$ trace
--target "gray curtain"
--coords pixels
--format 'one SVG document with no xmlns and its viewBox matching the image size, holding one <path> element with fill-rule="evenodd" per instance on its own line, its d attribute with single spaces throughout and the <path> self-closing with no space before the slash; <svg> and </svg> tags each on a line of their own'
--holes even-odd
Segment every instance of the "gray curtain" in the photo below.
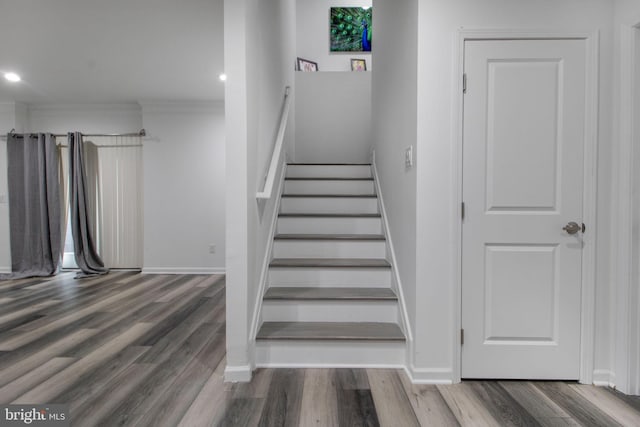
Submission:
<svg viewBox="0 0 640 427">
<path fill-rule="evenodd" d="M 54 136 L 50 134 L 27 134 L 23 135 L 9 134 L 7 140 L 8 179 L 11 253 L 12 263 L 12 274 L 0 277 L 4 279 L 10 279 L 52 275 L 56 273 L 61 259 L 63 241 L 62 234 L 62 209 L 60 177 L 59 173 L 60 161 L 58 149 Z"/>
<path fill-rule="evenodd" d="M 97 252 L 92 231 L 88 195 L 87 179 L 83 145 L 81 132 L 68 133 L 70 182 L 70 197 L 71 223 L 76 262 L 81 271 L 76 277 L 80 278 L 109 273 L 104 264 Z"/>
</svg>

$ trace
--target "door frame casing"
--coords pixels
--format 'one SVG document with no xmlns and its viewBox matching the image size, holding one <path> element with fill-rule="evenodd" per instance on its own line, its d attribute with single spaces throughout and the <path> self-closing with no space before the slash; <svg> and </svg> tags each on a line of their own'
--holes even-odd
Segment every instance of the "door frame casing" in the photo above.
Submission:
<svg viewBox="0 0 640 427">
<path fill-rule="evenodd" d="M 616 309 L 614 314 L 615 358 L 611 372 L 598 381 L 606 385 L 614 386 L 623 392 L 629 394 L 640 394 L 640 317 L 640 279 L 638 269 L 639 260 L 634 258 L 640 251 L 640 244 L 633 240 L 634 225 L 640 216 L 640 207 L 634 197 L 640 190 L 635 183 L 639 175 L 638 168 L 640 161 L 640 128 L 634 119 L 640 112 L 640 103 L 637 98 L 640 87 L 640 78 L 637 73 L 640 69 L 640 59 L 638 41 L 640 34 L 640 21 L 635 25 L 621 25 L 620 30 L 619 94 L 618 115 L 618 154 L 614 170 L 617 170 L 615 201 L 617 207 L 614 254 Z"/>
<path fill-rule="evenodd" d="M 454 284 L 453 307 L 454 318 L 452 335 L 453 351 L 453 382 L 461 382 L 461 342 L 459 338 L 462 321 L 462 253 L 463 149 L 464 104 L 463 83 L 465 43 L 469 41 L 514 40 L 584 40 L 586 49 L 585 126 L 584 132 L 585 142 L 584 152 L 583 195 L 583 215 L 582 220 L 587 226 L 582 257 L 581 309 L 580 368 L 579 382 L 587 384 L 592 384 L 594 364 L 596 249 L 597 189 L 598 107 L 599 79 L 599 32 L 575 32 L 538 30 L 462 29 L 457 32 L 455 40 L 457 56 L 454 60 L 454 75 L 457 76 L 453 89 L 453 126 L 452 133 L 454 140 L 452 147 L 454 199 L 451 210 L 456 220 L 452 229 L 454 258 L 452 275 Z"/>
</svg>

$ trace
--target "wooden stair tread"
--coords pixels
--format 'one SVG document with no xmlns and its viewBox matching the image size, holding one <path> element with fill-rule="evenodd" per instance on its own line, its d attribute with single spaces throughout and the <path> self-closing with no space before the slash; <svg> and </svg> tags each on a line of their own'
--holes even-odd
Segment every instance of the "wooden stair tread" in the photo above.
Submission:
<svg viewBox="0 0 640 427">
<path fill-rule="evenodd" d="M 372 181 L 375 179 L 372 177 L 285 177 L 285 181 Z"/>
<path fill-rule="evenodd" d="M 286 194 L 282 194 L 282 198 L 377 198 L 377 194 L 294 194 L 290 194 L 284 193 Z"/>
<path fill-rule="evenodd" d="M 384 235 L 376 234 L 277 234 L 274 238 L 274 240 L 355 240 L 378 241 L 384 241 L 385 239 Z"/>
<path fill-rule="evenodd" d="M 365 322 L 264 322 L 259 331 L 256 338 L 258 340 L 350 340 L 375 341 L 405 341 L 405 336 L 397 324 L 391 323 Z"/>
<path fill-rule="evenodd" d="M 278 217 L 293 217 L 316 218 L 356 218 L 360 217 L 369 218 L 380 218 L 382 214 L 378 213 L 279 213 Z"/>
<path fill-rule="evenodd" d="M 270 287 L 264 295 L 264 300 L 372 300 L 376 301 L 381 300 L 388 300 L 397 301 L 397 297 L 393 291 L 389 288 L 354 288 L 346 287 L 342 288 L 332 287 Z"/>
<path fill-rule="evenodd" d="M 287 163 L 287 165 L 296 166 L 371 166 L 371 163 Z"/>
<path fill-rule="evenodd" d="M 270 262 L 270 267 L 327 267 L 350 268 L 389 268 L 391 267 L 388 261 L 384 259 L 375 259 L 365 258 L 361 259 L 357 258 L 275 258 Z"/>
</svg>

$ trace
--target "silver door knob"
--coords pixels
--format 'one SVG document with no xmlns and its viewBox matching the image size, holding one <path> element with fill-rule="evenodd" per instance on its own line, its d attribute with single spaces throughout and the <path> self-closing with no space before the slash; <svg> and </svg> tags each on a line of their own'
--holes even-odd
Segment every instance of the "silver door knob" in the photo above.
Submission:
<svg viewBox="0 0 640 427">
<path fill-rule="evenodd" d="M 581 230 L 582 226 L 575 222 L 570 222 L 562 229 L 565 231 L 569 234 L 571 235 L 575 234 Z"/>
</svg>

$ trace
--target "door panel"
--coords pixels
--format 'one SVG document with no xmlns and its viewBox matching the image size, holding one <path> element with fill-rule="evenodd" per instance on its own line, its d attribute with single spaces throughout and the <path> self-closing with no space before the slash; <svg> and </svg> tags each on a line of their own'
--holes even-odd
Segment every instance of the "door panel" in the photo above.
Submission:
<svg viewBox="0 0 640 427">
<path fill-rule="evenodd" d="M 554 342 L 557 330 L 555 311 L 557 307 L 557 279 L 555 268 L 557 253 L 555 246 L 493 245 L 486 245 L 486 256 L 485 327 L 484 336 L 488 344 L 524 343 L 529 342 Z M 517 272 L 520 277 L 517 281 L 513 279 L 513 272 Z M 511 319 L 505 323 L 503 319 Z"/>
<path fill-rule="evenodd" d="M 562 93 L 558 90 L 561 76 L 561 65 L 558 60 L 546 61 L 516 61 L 501 60 L 488 62 L 487 169 L 487 207 L 489 211 L 512 210 L 556 210 L 558 176 L 554 173 L 558 162 L 558 125 L 563 119 L 559 117 L 558 105 L 562 103 Z M 526 161 L 513 161 L 513 159 L 526 159 Z"/>
<path fill-rule="evenodd" d="M 466 42 L 465 47 L 465 71 L 468 83 L 464 101 L 463 196 L 465 204 L 465 218 L 463 222 L 462 321 L 466 339 L 462 348 L 462 378 L 577 379 L 579 374 L 581 272 L 582 243 L 581 232 L 571 235 L 562 229 L 569 221 L 582 222 L 585 79 L 585 42 L 581 40 L 488 40 Z"/>
</svg>

